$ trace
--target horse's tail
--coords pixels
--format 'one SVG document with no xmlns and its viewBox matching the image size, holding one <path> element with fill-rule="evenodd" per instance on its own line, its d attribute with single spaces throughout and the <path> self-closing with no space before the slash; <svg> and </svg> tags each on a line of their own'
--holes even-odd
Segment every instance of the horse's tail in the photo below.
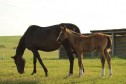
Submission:
<svg viewBox="0 0 126 84">
<path fill-rule="evenodd" d="M 107 51 L 110 52 L 111 50 L 112 44 L 112 40 L 110 36 L 106 36 L 106 37 L 108 41 L 108 42 L 106 46 Z"/>
</svg>

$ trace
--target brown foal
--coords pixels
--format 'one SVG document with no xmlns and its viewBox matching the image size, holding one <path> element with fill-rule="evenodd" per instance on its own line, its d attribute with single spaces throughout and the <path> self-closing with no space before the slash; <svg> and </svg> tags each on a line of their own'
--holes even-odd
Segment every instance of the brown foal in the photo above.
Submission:
<svg viewBox="0 0 126 84">
<path fill-rule="evenodd" d="M 61 27 L 61 31 L 57 39 L 57 42 L 60 43 L 66 39 L 68 39 L 69 42 L 72 47 L 78 56 L 79 73 L 79 76 L 82 76 L 84 72 L 83 61 L 82 63 L 83 54 L 86 52 L 91 52 L 95 50 L 97 50 L 99 52 L 101 60 L 102 66 L 102 72 L 101 76 L 103 77 L 104 75 L 104 71 L 105 59 L 106 57 L 108 65 L 109 71 L 109 77 L 113 76 L 112 75 L 111 60 L 110 54 L 109 54 L 111 50 L 112 42 L 111 38 L 108 36 L 104 34 L 100 33 L 98 33 L 87 36 L 81 34 L 75 33 L 75 32 L 68 29 L 64 26 L 65 27 Z M 69 75 L 70 77 L 70 74 Z"/>
</svg>

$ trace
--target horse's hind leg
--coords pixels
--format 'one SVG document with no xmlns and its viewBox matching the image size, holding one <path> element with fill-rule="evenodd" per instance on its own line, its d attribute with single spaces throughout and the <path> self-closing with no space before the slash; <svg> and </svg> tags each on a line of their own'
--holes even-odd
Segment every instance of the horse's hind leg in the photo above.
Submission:
<svg viewBox="0 0 126 84">
<path fill-rule="evenodd" d="M 111 58 L 109 52 L 108 53 L 106 48 L 105 53 L 105 55 L 107 60 L 109 71 L 109 76 L 111 77 L 112 76 L 112 72 L 111 63 Z"/>
<path fill-rule="evenodd" d="M 34 68 L 33 71 L 31 75 L 34 75 L 32 74 L 36 73 L 36 64 L 37 60 L 34 54 L 33 58 L 34 56 L 33 61 Z"/>
<path fill-rule="evenodd" d="M 39 63 L 40 63 L 44 70 L 45 74 L 45 76 L 48 76 L 48 71 L 43 62 L 42 59 L 41 59 L 39 54 L 37 50 L 34 50 L 33 52 L 35 57 L 38 58 Z"/>
</svg>

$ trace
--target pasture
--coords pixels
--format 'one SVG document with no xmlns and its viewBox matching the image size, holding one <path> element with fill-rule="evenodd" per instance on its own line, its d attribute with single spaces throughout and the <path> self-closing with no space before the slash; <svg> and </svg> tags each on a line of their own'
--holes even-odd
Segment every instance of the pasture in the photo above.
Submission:
<svg viewBox="0 0 126 84">
<path fill-rule="evenodd" d="M 78 77 L 79 72 L 78 71 L 78 63 L 77 59 L 75 59 L 74 64 L 74 73 L 72 77 L 65 79 L 67 78 L 65 78 L 68 73 L 69 67 L 69 63 L 68 59 L 59 59 L 58 54 L 58 50 L 53 52 L 44 52 L 40 51 L 41 59 L 42 57 L 43 61 L 49 72 L 49 77 L 45 77 L 45 76 L 44 72 L 39 63 L 38 61 L 37 64 L 37 73 L 33 75 L 29 75 L 32 73 L 33 67 L 33 58 L 32 54 L 29 50 L 25 50 L 24 57 L 26 61 L 25 72 L 24 74 L 20 75 L 17 71 L 16 67 L 13 60 L 12 61 L 11 56 L 15 55 L 15 48 L 16 48 L 20 38 L 20 36 L 3 36 L 5 37 L 0 37 L 0 84 L 126 84 L 126 79 L 125 81 L 126 75 L 126 59 L 123 59 L 115 57 L 112 58 L 112 69 L 113 73 L 112 78 L 107 78 L 109 77 L 108 72 L 108 68 L 107 63 L 106 61 L 105 68 L 105 76 L 101 79 L 100 80 L 101 70 L 101 66 L 100 59 L 98 58 L 85 58 L 84 57 L 83 62 L 85 69 L 85 73 L 82 77 Z"/>
</svg>

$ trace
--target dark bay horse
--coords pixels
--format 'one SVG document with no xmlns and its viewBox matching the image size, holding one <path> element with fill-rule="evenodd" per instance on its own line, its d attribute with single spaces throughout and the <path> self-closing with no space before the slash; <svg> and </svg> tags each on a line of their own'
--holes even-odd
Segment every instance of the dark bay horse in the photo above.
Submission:
<svg viewBox="0 0 126 84">
<path fill-rule="evenodd" d="M 61 25 L 61 30 L 62 30 L 59 35 L 57 39 L 58 40 L 56 41 L 60 43 L 66 39 L 68 39 L 69 42 L 72 47 L 78 56 L 79 73 L 79 77 L 80 75 L 81 77 L 84 72 L 84 69 L 82 60 L 84 52 L 90 52 L 96 50 L 99 52 L 101 60 L 102 66 L 102 77 L 104 76 L 104 72 L 105 58 L 107 59 L 109 70 L 109 74 L 110 78 L 112 74 L 111 63 L 111 58 L 109 52 L 110 54 L 111 48 L 110 50 L 112 43 L 111 38 L 108 36 L 104 34 L 99 33 L 88 36 L 87 36 L 80 34 L 77 33 L 68 29 L 66 29 L 68 28 L 64 26 L 62 27 Z"/>
<path fill-rule="evenodd" d="M 57 41 L 56 40 L 60 32 L 61 31 L 60 26 L 64 25 L 69 28 L 69 29 L 74 31 L 80 33 L 80 31 L 78 27 L 76 25 L 68 23 L 62 23 L 60 24 L 47 27 L 42 27 L 35 25 L 33 25 L 29 27 L 21 38 L 17 47 L 16 51 L 16 55 L 13 57 L 12 58 L 14 59 L 17 69 L 20 74 L 24 73 L 25 62 L 23 58 L 23 54 L 26 48 L 27 48 L 32 51 L 33 55 L 33 60 L 34 68 L 32 74 L 32 76 L 35 72 L 36 74 L 36 64 L 37 58 L 39 62 L 43 68 L 46 76 L 48 76 L 48 71 L 44 64 L 43 63 L 43 62 L 38 52 L 38 50 L 44 51 L 48 52 L 56 50 L 62 45 L 63 45 L 67 53 L 69 58 L 70 64 L 69 74 L 73 74 L 73 70 L 74 58 L 72 53 L 72 49 L 67 39 L 62 42 L 61 44 L 57 43 Z"/>
</svg>

